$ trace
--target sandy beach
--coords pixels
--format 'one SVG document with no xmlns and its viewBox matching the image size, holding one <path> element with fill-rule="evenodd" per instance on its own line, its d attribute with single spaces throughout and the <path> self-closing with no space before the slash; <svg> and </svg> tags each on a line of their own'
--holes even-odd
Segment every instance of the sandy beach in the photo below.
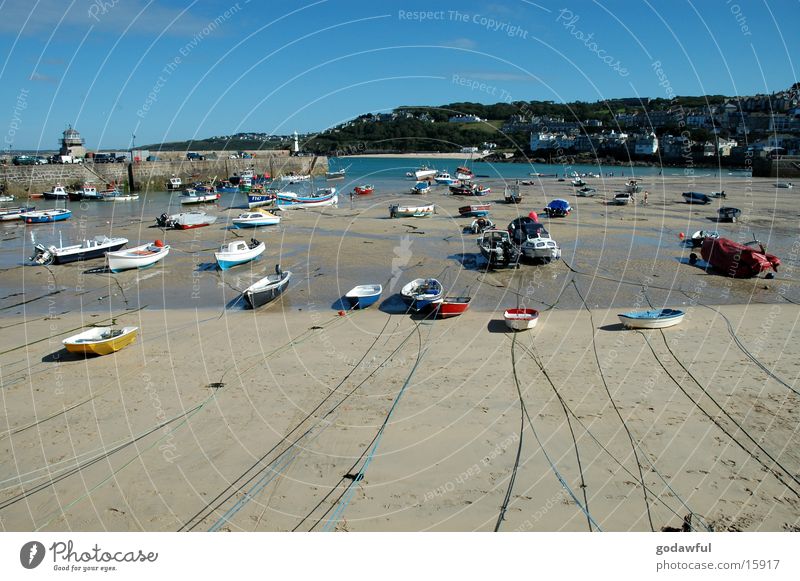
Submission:
<svg viewBox="0 0 800 581">
<path fill-rule="evenodd" d="M 145 200 L 140 214 L 114 218 L 112 231 L 135 242 L 161 238 L 173 247 L 169 257 L 155 268 L 112 275 L 101 271 L 102 262 L 44 267 L 22 266 L 31 249 L 24 224 L 4 229 L 4 267 L 0 272 L 0 395 L 0 524 L 3 530 L 225 531 L 343 531 L 494 530 L 506 504 L 500 531 L 646 531 L 681 526 L 690 513 L 693 530 L 791 531 L 800 528 L 797 415 L 800 347 L 794 338 L 800 311 L 796 192 L 771 188 L 771 180 L 655 178 L 643 181 L 649 204 L 620 207 L 606 204 L 625 178 L 597 179 L 598 197 L 577 198 L 569 184 L 549 179 L 523 189 L 522 205 L 501 204 L 503 183 L 491 179 L 492 220 L 500 227 L 557 197 L 568 199 L 575 209 L 567 218 L 543 220 L 563 249 L 563 262 L 488 273 L 457 207 L 478 201 L 445 195 L 411 196 L 398 189 L 351 201 L 345 194 L 337 208 L 287 212 L 279 228 L 254 231 L 225 230 L 224 221 L 242 211 L 225 202 L 213 209 L 219 225 L 180 233 L 150 227 L 164 204 L 158 196 Z M 774 279 L 733 280 L 688 264 L 689 249 L 680 246 L 678 234 L 713 228 L 734 239 L 760 238 L 784 262 Z M 472 295 L 472 309 L 457 319 L 434 321 L 405 314 L 396 296 L 403 283 L 420 276 L 438 276 L 450 294 Z M 60 342 L 84 327 L 113 323 L 142 329 L 135 344 L 111 356 L 87 359 L 67 355 Z M 285 297 L 257 311 L 243 310 L 239 292 L 279 263 L 294 274 Z M 687 310 L 683 325 L 662 331 L 624 331 L 616 313 L 663 304 Z M 236 236 L 268 241 L 264 259 L 221 274 L 213 265 L 213 249 Z M 744 219 L 734 224 L 715 223 L 716 206 L 687 206 L 679 194 L 688 190 L 727 192 L 722 204 L 742 208 Z M 384 284 L 383 302 L 370 310 L 340 314 L 340 297 L 353 286 L 369 282 Z M 543 311 L 537 328 L 513 335 L 502 324 L 502 310 L 521 304 Z M 389 219 L 389 202 L 435 202 L 438 214 L 428 219 Z M 88 217 L 86 231 L 99 229 L 110 219 Z"/>
</svg>

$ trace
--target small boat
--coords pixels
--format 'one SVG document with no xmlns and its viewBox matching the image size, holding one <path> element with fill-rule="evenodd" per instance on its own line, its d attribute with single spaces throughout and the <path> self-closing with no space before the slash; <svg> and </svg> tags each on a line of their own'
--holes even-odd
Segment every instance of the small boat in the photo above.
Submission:
<svg viewBox="0 0 800 581">
<path fill-rule="evenodd" d="M 219 251 L 215 253 L 215 258 L 221 270 L 225 270 L 234 266 L 248 262 L 253 260 L 265 251 L 266 247 L 265 243 L 252 239 L 249 243 L 242 240 L 233 241 L 221 246 Z"/>
<path fill-rule="evenodd" d="M 488 263 L 490 269 L 501 267 L 505 268 L 518 266 L 520 257 L 520 252 L 517 246 L 512 243 L 509 232 L 501 230 L 485 230 L 477 241 L 481 253 Z"/>
<path fill-rule="evenodd" d="M 23 214 L 31 212 L 35 210 L 35 206 L 25 206 L 21 207 L 5 208 L 0 208 L 0 221 L 9 221 L 21 219 Z"/>
<path fill-rule="evenodd" d="M 303 196 L 289 192 L 279 192 L 277 195 L 277 207 L 282 210 L 293 209 L 321 207 L 336 205 L 338 202 L 338 197 L 336 193 L 336 188 L 325 188 L 316 191 L 313 195 Z"/>
<path fill-rule="evenodd" d="M 289 173 L 289 174 L 281 176 L 280 181 L 287 181 L 295 183 L 297 182 L 308 181 L 312 178 L 309 174 L 299 174 Z"/>
<path fill-rule="evenodd" d="M 355 287 L 346 293 L 345 297 L 353 309 L 363 309 L 368 307 L 378 301 L 382 292 L 382 285 L 378 284 L 370 284 L 366 285 L 360 285 Z"/>
<path fill-rule="evenodd" d="M 144 268 L 152 265 L 166 257 L 170 251 L 170 246 L 164 245 L 162 241 L 156 240 L 155 242 L 124 250 L 107 253 L 109 271 L 116 273 L 124 270 Z"/>
<path fill-rule="evenodd" d="M 276 274 L 268 275 L 246 289 L 243 293 L 244 298 L 250 308 L 255 309 L 268 303 L 274 300 L 282 294 L 288 286 L 291 275 L 290 271 L 282 272 L 277 264 L 276 266 Z"/>
<path fill-rule="evenodd" d="M 587 186 L 587 187 L 580 188 L 576 193 L 577 196 L 582 197 L 591 197 L 595 195 L 596 193 L 596 189 Z"/>
<path fill-rule="evenodd" d="M 68 199 L 69 195 L 65 188 L 61 185 L 57 183 L 50 192 L 43 192 L 42 197 L 47 200 L 64 200 Z"/>
<path fill-rule="evenodd" d="M 455 176 L 457 180 L 470 180 L 474 179 L 475 175 L 467 166 L 461 166 L 456 168 L 456 172 Z"/>
<path fill-rule="evenodd" d="M 411 194 L 426 194 L 431 191 L 431 187 L 429 183 L 425 181 L 420 181 L 415 184 L 411 189 Z"/>
<path fill-rule="evenodd" d="M 346 173 L 346 169 L 342 169 L 330 172 L 326 172 L 326 179 L 329 180 L 344 179 Z"/>
<path fill-rule="evenodd" d="M 483 217 L 487 216 L 490 212 L 491 208 L 491 204 L 487 203 L 485 204 L 475 204 L 464 206 L 458 208 L 459 214 L 462 216 Z"/>
<path fill-rule="evenodd" d="M 519 184 L 510 184 L 506 185 L 504 193 L 504 199 L 506 203 L 512 203 L 516 204 L 521 203 L 522 197 Z"/>
<path fill-rule="evenodd" d="M 237 228 L 267 226 L 280 224 L 281 218 L 269 212 L 263 211 L 257 212 L 246 212 L 231 220 L 232 224 Z"/>
<path fill-rule="evenodd" d="M 533 172 L 534 173 L 529 173 L 529 176 L 534 177 L 542 178 L 543 177 L 558 177 L 558 174 L 551 173 Z"/>
<path fill-rule="evenodd" d="M 587 185 L 586 184 L 580 177 L 573 179 L 570 182 L 573 187 L 577 187 L 579 188 L 584 187 Z"/>
<path fill-rule="evenodd" d="M 779 182 L 775 184 L 776 189 L 777 188 L 789 189 L 793 188 L 793 182 Z"/>
<path fill-rule="evenodd" d="M 480 196 L 489 195 L 491 188 L 474 184 L 468 181 L 462 181 L 461 183 L 449 187 L 450 192 L 454 195 L 471 196 Z"/>
<path fill-rule="evenodd" d="M 238 185 L 233 185 L 230 181 L 226 180 L 220 183 L 216 186 L 215 191 L 219 193 L 237 193 L 240 191 Z"/>
<path fill-rule="evenodd" d="M 406 303 L 413 309 L 417 311 L 422 311 L 433 305 L 442 301 L 443 293 L 443 289 L 441 283 L 437 280 L 432 278 L 424 279 L 420 278 L 412 281 L 405 285 L 401 290 L 401 296 Z"/>
<path fill-rule="evenodd" d="M 726 193 L 725 195 L 724 189 L 723 191 L 715 192 L 711 192 L 709 195 L 714 198 L 726 198 Z"/>
<path fill-rule="evenodd" d="M 762 272 L 771 269 L 776 271 L 781 262 L 778 257 L 767 253 L 762 245 L 757 249 L 752 246 L 740 244 L 727 238 L 706 238 L 701 247 L 701 256 L 711 267 L 720 273 L 730 277 L 739 278 L 748 278 L 756 276 Z M 693 263 L 692 256 L 689 263 Z"/>
<path fill-rule="evenodd" d="M 429 217 L 435 212 L 435 206 L 432 204 L 420 206 L 413 206 L 394 204 L 389 207 L 391 218 L 418 217 Z"/>
<path fill-rule="evenodd" d="M 696 248 L 701 247 L 706 238 L 719 238 L 719 233 L 715 231 L 705 231 L 701 230 L 693 233 L 690 238 L 686 240 L 686 244 L 692 248 Z"/>
<path fill-rule="evenodd" d="M 371 195 L 374 191 L 374 185 L 361 185 L 359 186 L 355 186 L 353 192 L 356 195 Z"/>
<path fill-rule="evenodd" d="M 568 201 L 563 199 L 554 199 L 543 210 L 548 217 L 566 217 L 570 213 L 572 209 Z"/>
<path fill-rule="evenodd" d="M 625 185 L 625 192 L 632 194 L 638 193 L 640 190 L 640 186 L 637 181 L 632 179 L 628 181 Z"/>
<path fill-rule="evenodd" d="M 181 205 L 204 203 L 214 203 L 221 198 L 221 194 L 215 192 L 209 193 L 205 193 L 194 190 L 186 190 L 188 191 L 179 197 Z"/>
<path fill-rule="evenodd" d="M 626 328 L 647 329 L 658 329 L 670 327 L 678 324 L 684 319 L 685 313 L 684 311 L 667 308 L 662 309 L 641 311 L 634 311 L 618 315 L 621 322 Z"/>
<path fill-rule="evenodd" d="M 487 218 L 479 217 L 474 220 L 469 227 L 469 231 L 474 234 L 480 234 L 487 230 L 494 229 L 495 226 L 493 222 Z"/>
<path fill-rule="evenodd" d="M 124 327 L 120 329 L 116 329 L 109 327 L 95 327 L 63 340 L 63 344 L 68 352 L 89 355 L 107 355 L 116 352 L 134 342 L 138 331 L 138 327 Z"/>
<path fill-rule="evenodd" d="M 522 217 L 514 220 L 509 224 L 508 231 L 511 237 L 511 241 L 519 247 L 521 253 L 527 258 L 541 261 L 548 263 L 561 257 L 561 249 L 542 224 L 533 220 L 529 217 Z"/>
<path fill-rule="evenodd" d="M 259 189 L 251 190 L 248 194 L 248 207 L 253 208 L 262 206 L 272 205 L 276 203 L 278 190 L 272 189 L 264 189 L 262 187 Z"/>
<path fill-rule="evenodd" d="M 424 165 L 418 168 L 413 172 L 408 172 L 406 177 L 412 177 L 419 181 L 423 180 L 427 178 L 434 178 L 437 173 L 438 173 L 436 169 L 432 169 Z"/>
<path fill-rule="evenodd" d="M 112 202 L 134 201 L 139 199 L 139 195 L 134 193 L 130 193 L 126 194 L 120 192 L 115 189 L 115 192 L 111 193 L 103 192 L 101 200 Z"/>
<path fill-rule="evenodd" d="M 708 195 L 697 192 L 686 192 L 682 194 L 682 195 L 686 203 L 691 204 L 709 204 L 712 200 Z"/>
<path fill-rule="evenodd" d="M 71 201 L 94 200 L 103 200 L 103 195 L 98 191 L 96 187 L 88 184 L 85 184 L 82 188 L 73 192 L 69 192 L 69 198 Z"/>
<path fill-rule="evenodd" d="M 166 183 L 166 189 L 169 191 L 182 190 L 182 179 L 173 175 Z"/>
<path fill-rule="evenodd" d="M 216 222 L 218 216 L 211 216 L 202 211 L 195 211 L 187 212 L 171 215 L 164 213 L 155 220 L 159 227 L 165 228 L 182 229 L 182 230 L 208 226 Z"/>
<path fill-rule="evenodd" d="M 504 312 L 504 319 L 507 327 L 515 331 L 519 331 L 531 329 L 535 327 L 538 321 L 539 313 L 536 309 L 520 308 L 515 308 L 513 309 L 509 309 Z"/>
<path fill-rule="evenodd" d="M 439 185 L 446 185 L 448 186 L 456 184 L 458 180 L 454 178 L 447 172 L 438 172 L 434 177 L 435 182 Z"/>
<path fill-rule="evenodd" d="M 72 213 L 70 210 L 64 209 L 52 209 L 48 210 L 32 211 L 20 214 L 20 218 L 27 224 L 43 223 L 47 223 L 66 220 L 71 217 Z"/>
<path fill-rule="evenodd" d="M 615 194 L 613 200 L 613 204 L 618 205 L 628 205 L 632 200 L 632 195 L 627 192 L 621 192 Z"/>
<path fill-rule="evenodd" d="M 14 200 L 14 196 L 6 195 L 0 195 L 0 203 L 4 203 L 13 201 Z"/>
<path fill-rule="evenodd" d="M 439 318 L 446 318 L 458 316 L 468 310 L 471 299 L 471 297 L 453 297 L 447 296 L 439 303 L 435 305 L 434 310 L 435 315 Z"/>
<path fill-rule="evenodd" d="M 719 221 L 728 222 L 736 222 L 740 216 L 742 212 L 740 209 L 732 207 L 722 207 L 718 209 Z"/>
<path fill-rule="evenodd" d="M 41 265 L 61 264 L 104 257 L 107 252 L 120 250 L 129 241 L 125 238 L 118 237 L 112 238 L 105 236 L 97 236 L 92 239 L 86 239 L 80 244 L 57 247 L 53 245 L 46 247 L 41 244 L 35 244 L 35 253 L 29 260 Z"/>
</svg>

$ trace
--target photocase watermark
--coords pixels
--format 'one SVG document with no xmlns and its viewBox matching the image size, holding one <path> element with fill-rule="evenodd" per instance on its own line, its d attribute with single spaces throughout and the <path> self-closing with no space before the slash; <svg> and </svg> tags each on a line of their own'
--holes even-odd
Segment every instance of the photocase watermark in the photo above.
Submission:
<svg viewBox="0 0 800 581">
<path fill-rule="evenodd" d="M 163 67 L 158 77 L 148 93 L 143 104 L 136 113 L 140 119 L 144 119 L 151 108 L 158 100 L 161 91 L 186 57 L 217 29 L 242 9 L 241 4 L 237 2 L 210 22 L 197 33 L 183 46 L 179 49 L 177 54 Z M 245 0 L 243 4 L 247 4 L 251 0 Z"/>
<path fill-rule="evenodd" d="M 120 0 L 94 0 L 88 10 L 88 16 L 98 22 L 100 22 L 100 16 L 104 16 L 117 5 L 118 5 Z"/>
<path fill-rule="evenodd" d="M 29 89 L 21 88 L 17 96 L 12 117 L 5 139 L 6 145 L 10 148 L 13 144 L 16 133 L 22 122 L 22 112 L 28 107 L 27 98 L 28 100 Z"/>
<path fill-rule="evenodd" d="M 554 507 L 567 501 L 565 490 L 561 490 L 553 496 L 547 499 L 547 501 L 528 518 L 515 529 L 515 532 L 522 532 L 534 530 L 536 523 L 540 520 Z"/>
<path fill-rule="evenodd" d="M 516 37 L 524 39 L 528 38 L 529 31 L 517 25 L 507 21 L 497 20 L 491 17 L 485 16 L 479 13 L 466 13 L 455 10 L 421 11 L 416 11 L 398 10 L 398 20 L 403 20 L 420 22 L 429 21 L 447 21 L 474 24 L 492 32 L 500 32 L 512 38 Z"/>
<path fill-rule="evenodd" d="M 752 36 L 752 32 L 750 31 L 746 16 L 743 14 L 741 6 L 737 3 L 733 3 L 733 0 L 727 0 L 726 3 L 729 7 L 730 12 L 734 17 L 740 29 L 741 33 L 745 36 Z"/>
<path fill-rule="evenodd" d="M 403 267 L 408 265 L 413 255 L 411 248 L 413 242 L 410 235 L 406 234 L 400 239 L 400 243 L 393 248 L 394 256 L 391 263 L 391 278 L 387 289 L 392 292 L 396 286 L 398 281 L 403 273 Z"/>
<path fill-rule="evenodd" d="M 630 73 L 622 64 L 620 60 L 609 54 L 594 40 L 594 33 L 585 33 L 576 27 L 576 23 L 580 20 L 580 16 L 575 14 L 569 8 L 562 8 L 559 12 L 555 22 L 560 22 L 571 35 L 581 42 L 602 61 L 613 70 L 623 77 L 627 77 Z"/>
<path fill-rule="evenodd" d="M 496 98 L 503 102 L 510 103 L 512 99 L 512 95 L 506 90 L 477 79 L 462 76 L 454 73 L 451 80 L 453 84 L 465 87 L 473 91 L 479 91 Z"/>
<path fill-rule="evenodd" d="M 149 397 L 156 413 L 156 418 L 160 423 L 164 423 L 167 419 L 157 390 L 152 380 L 151 376 L 146 372 L 141 375 L 145 385 L 145 391 Z M 181 456 L 175 453 L 176 447 L 173 441 L 174 437 L 173 430 L 168 425 L 164 425 L 162 429 L 164 432 L 164 443 L 160 444 L 158 449 L 162 452 L 162 456 L 167 463 L 172 463 Z"/>
</svg>

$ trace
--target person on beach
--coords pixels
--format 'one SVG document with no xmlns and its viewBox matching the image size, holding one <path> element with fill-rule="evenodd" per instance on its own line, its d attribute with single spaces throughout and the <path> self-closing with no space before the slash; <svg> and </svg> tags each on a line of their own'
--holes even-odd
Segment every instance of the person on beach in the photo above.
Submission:
<svg viewBox="0 0 800 581">
<path fill-rule="evenodd" d="M 643 193 L 643 205 L 647 205 L 648 203 L 648 192 L 646 189 Z"/>
</svg>

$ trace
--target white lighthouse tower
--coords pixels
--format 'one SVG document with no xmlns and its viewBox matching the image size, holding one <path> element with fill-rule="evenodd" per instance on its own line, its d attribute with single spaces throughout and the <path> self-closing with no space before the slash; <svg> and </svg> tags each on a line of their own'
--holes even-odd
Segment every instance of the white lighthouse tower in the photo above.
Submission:
<svg viewBox="0 0 800 581">
<path fill-rule="evenodd" d="M 294 135 L 294 153 L 295 155 L 299 153 L 298 133 L 295 130 Z"/>
</svg>

